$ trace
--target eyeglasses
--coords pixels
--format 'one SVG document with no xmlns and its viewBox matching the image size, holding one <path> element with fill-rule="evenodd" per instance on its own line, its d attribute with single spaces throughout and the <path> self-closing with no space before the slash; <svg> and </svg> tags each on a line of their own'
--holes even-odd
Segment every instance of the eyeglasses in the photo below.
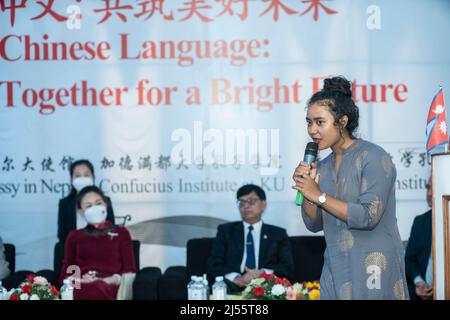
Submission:
<svg viewBox="0 0 450 320">
<path fill-rule="evenodd" d="M 248 204 L 248 205 L 252 206 L 256 204 L 260 199 L 254 198 L 253 199 L 249 199 L 247 200 L 241 199 L 237 201 L 237 203 L 239 207 L 243 207 Z"/>
</svg>

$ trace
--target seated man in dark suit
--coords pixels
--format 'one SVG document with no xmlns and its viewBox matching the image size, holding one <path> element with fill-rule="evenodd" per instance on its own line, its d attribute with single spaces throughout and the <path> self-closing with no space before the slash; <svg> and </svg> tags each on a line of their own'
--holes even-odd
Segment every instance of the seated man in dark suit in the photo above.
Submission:
<svg viewBox="0 0 450 320">
<path fill-rule="evenodd" d="M 405 255 L 405 265 L 409 291 L 411 299 L 416 299 L 431 300 L 433 297 L 433 267 L 431 251 L 432 243 L 432 210 L 428 210 L 427 212 L 415 218 L 413 224 Z M 432 206 L 432 192 L 431 177 L 426 187 L 427 187 L 427 202 L 431 209 Z"/>
<path fill-rule="evenodd" d="M 282 277 L 291 278 L 294 269 L 291 245 L 285 229 L 263 223 L 261 217 L 267 205 L 265 192 L 257 185 L 244 185 L 237 192 L 238 204 L 242 221 L 233 222 L 220 225 L 212 249 L 211 255 L 208 261 L 208 272 L 211 277 L 224 276 L 230 293 L 240 292 L 249 284 L 252 279 L 256 278 L 264 271 Z"/>
</svg>

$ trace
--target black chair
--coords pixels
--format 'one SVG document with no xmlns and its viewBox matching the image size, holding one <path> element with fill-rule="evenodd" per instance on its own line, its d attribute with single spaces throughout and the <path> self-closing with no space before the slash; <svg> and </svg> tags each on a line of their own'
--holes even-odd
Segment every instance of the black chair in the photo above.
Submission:
<svg viewBox="0 0 450 320">
<path fill-rule="evenodd" d="M 138 270 L 136 277 L 133 283 L 133 300 L 155 300 L 159 297 L 157 295 L 158 289 L 158 282 L 161 275 L 161 270 L 157 267 L 146 267 L 140 270 L 140 241 L 136 240 L 133 240 L 133 251 L 135 259 L 136 270 Z M 64 243 L 58 242 L 54 248 L 54 271 L 53 280 L 56 285 L 60 276 L 64 255 Z"/>
<path fill-rule="evenodd" d="M 192 275 L 196 275 L 200 276 L 207 273 L 207 261 L 210 255 L 214 238 L 198 238 L 188 240 L 186 249 L 187 259 L 186 266 L 174 266 L 167 269 L 161 277 L 158 290 L 160 300 L 187 300 L 187 285 Z M 213 280 L 208 276 L 209 283 L 211 284 Z"/>
<path fill-rule="evenodd" d="M 145 267 L 140 270 L 140 241 L 136 240 L 133 240 L 133 244 L 136 267 L 137 270 L 136 277 L 133 283 L 133 300 L 158 300 L 158 284 L 162 273 L 159 267 Z"/>
<path fill-rule="evenodd" d="M 325 238 L 322 236 L 293 236 L 289 237 L 293 253 L 294 265 L 294 278 L 289 280 L 294 282 L 298 282 L 319 280 L 320 278 L 324 261 L 324 252 L 326 247 Z"/>
<path fill-rule="evenodd" d="M 9 269 L 12 275 L 15 271 L 15 263 L 16 249 L 14 245 L 12 244 L 6 243 L 5 245 L 4 243 L 5 253 L 5 258 L 6 260 L 9 264 Z"/>
<path fill-rule="evenodd" d="M 200 275 L 207 274 L 207 264 L 212 248 L 214 238 L 199 238 L 197 239 L 192 239 L 187 242 L 187 262 L 186 267 L 187 275 L 189 279 L 193 275 Z M 210 284 L 213 279 L 208 277 Z"/>
<path fill-rule="evenodd" d="M 159 278 L 158 292 L 158 296 L 159 300 L 187 300 L 187 288 L 188 278 L 185 266 L 172 266 L 167 268 L 163 275 Z"/>
</svg>

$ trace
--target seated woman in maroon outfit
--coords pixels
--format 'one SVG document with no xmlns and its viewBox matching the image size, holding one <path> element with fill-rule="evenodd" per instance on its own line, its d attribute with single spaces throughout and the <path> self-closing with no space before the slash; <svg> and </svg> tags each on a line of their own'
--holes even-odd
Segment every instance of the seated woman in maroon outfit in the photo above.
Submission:
<svg viewBox="0 0 450 320">
<path fill-rule="evenodd" d="M 80 191 L 77 198 L 77 206 L 83 213 L 88 225 L 83 229 L 70 231 L 65 244 L 65 251 L 62 272 L 60 278 L 60 283 L 69 276 L 80 282 L 75 284 L 74 296 L 75 300 L 115 300 L 122 275 L 128 273 L 136 273 L 135 261 L 133 251 L 133 244 L 127 228 L 112 225 L 106 218 L 107 213 L 105 197 L 102 191 L 97 186 L 87 186 Z M 75 266 L 79 268 L 80 274 L 72 274 L 74 269 L 69 266 Z"/>
</svg>

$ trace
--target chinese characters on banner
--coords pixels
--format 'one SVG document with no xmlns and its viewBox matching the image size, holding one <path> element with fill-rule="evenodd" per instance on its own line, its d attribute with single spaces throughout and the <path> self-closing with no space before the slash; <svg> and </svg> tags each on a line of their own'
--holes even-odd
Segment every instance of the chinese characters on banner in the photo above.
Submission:
<svg viewBox="0 0 450 320">
<path fill-rule="evenodd" d="M 98 25 L 108 22 L 115 23 L 127 23 L 131 18 L 145 21 L 157 17 L 167 21 L 181 22 L 193 19 L 198 19 L 202 22 L 207 23 L 226 18 L 237 18 L 241 21 L 248 20 L 252 0 L 220 0 L 216 1 L 196 0 L 177 1 L 159 0 L 134 1 L 118 0 L 97 0 L 97 7 L 84 14 L 98 16 Z M 320 14 L 330 15 L 339 13 L 326 5 L 323 0 L 304 0 L 300 1 L 274 0 L 259 0 L 265 4 L 264 10 L 254 13 L 259 17 L 269 16 L 275 21 L 279 20 L 282 15 L 298 17 L 302 17 L 308 14 L 312 14 L 313 20 L 318 22 Z M 62 10 L 58 11 L 54 8 L 55 0 L 39 1 L 13 0 L 0 0 L 0 12 L 5 16 L 9 15 L 10 25 L 14 27 L 16 15 L 21 14 L 26 14 L 26 8 L 32 6 L 39 6 L 41 11 L 38 15 L 30 17 L 30 20 L 51 19 L 57 22 L 66 22 L 69 18 Z M 81 1 L 73 0 L 71 4 L 75 5 Z M 77 19 L 83 19 L 82 15 L 78 14 Z M 169 9 L 169 5 L 176 6 Z"/>
</svg>

